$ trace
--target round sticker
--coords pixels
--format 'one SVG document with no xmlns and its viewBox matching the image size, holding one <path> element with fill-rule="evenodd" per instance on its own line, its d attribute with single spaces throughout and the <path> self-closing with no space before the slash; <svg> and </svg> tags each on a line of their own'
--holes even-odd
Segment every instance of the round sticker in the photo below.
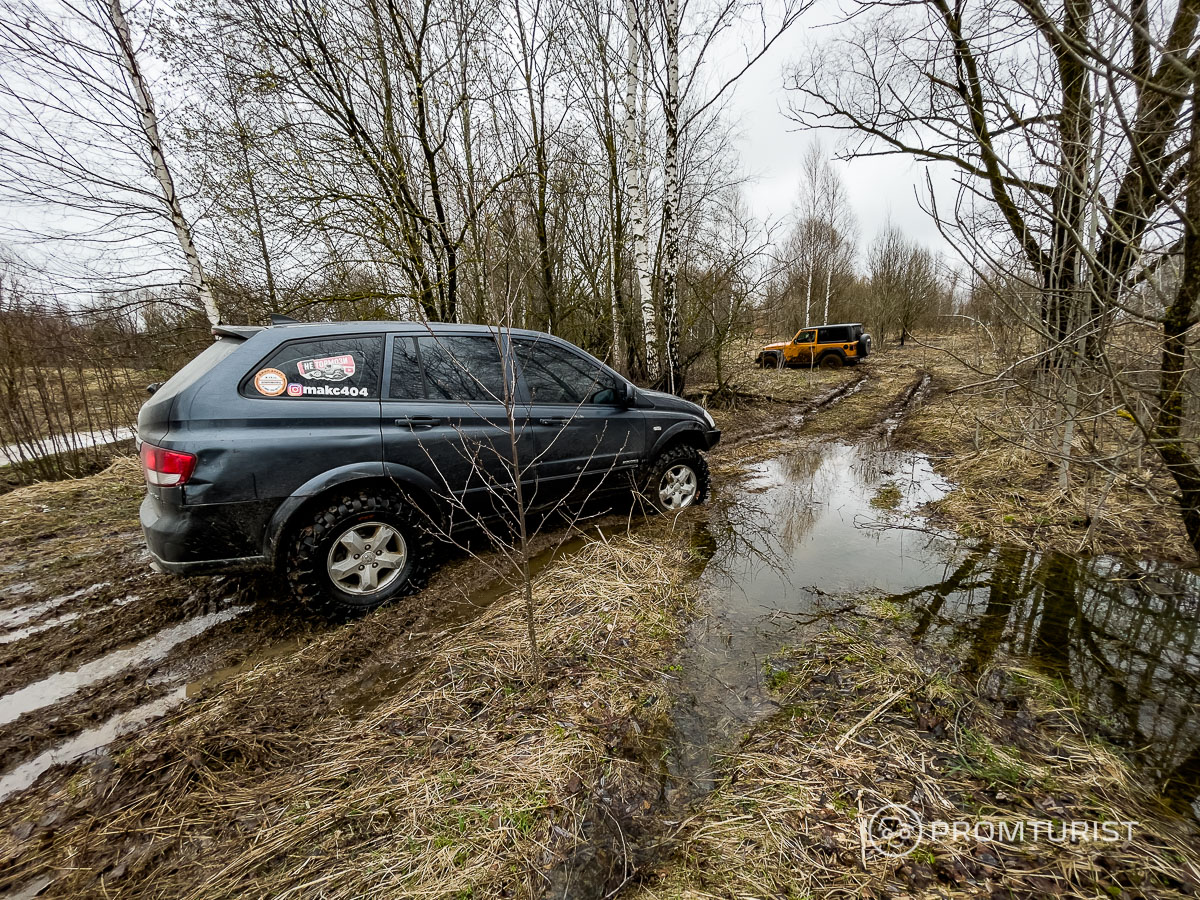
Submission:
<svg viewBox="0 0 1200 900">
<path fill-rule="evenodd" d="M 255 374 L 254 379 L 255 388 L 263 395 L 274 396 L 282 394 L 287 386 L 286 376 L 280 370 L 273 368 L 265 368 Z"/>
</svg>

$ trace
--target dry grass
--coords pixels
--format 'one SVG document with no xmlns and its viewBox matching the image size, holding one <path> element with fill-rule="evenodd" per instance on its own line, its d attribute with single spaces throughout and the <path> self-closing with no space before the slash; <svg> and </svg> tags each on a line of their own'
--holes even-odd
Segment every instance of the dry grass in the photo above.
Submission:
<svg viewBox="0 0 1200 900">
<path fill-rule="evenodd" d="M 1023 668 L 1001 665 L 975 677 L 965 677 L 952 657 L 916 651 L 887 621 L 857 619 L 771 661 L 768 674 L 782 711 L 755 729 L 724 763 L 717 791 L 681 826 L 671 858 L 662 862 L 637 899 L 725 897 L 884 897 L 900 892 L 922 897 L 1193 897 L 1200 888 L 1200 847 L 1194 827 L 1168 815 L 1117 754 L 1089 738 L 1071 701 L 1053 683 Z M 891 802 L 915 808 L 925 822 L 988 822 L 995 833 L 1022 820 L 1135 821 L 1132 841 L 1063 843 L 1027 835 L 1025 841 L 985 839 L 930 837 L 898 859 L 875 852 L 863 829 L 872 813 Z"/>
<path fill-rule="evenodd" d="M 1014 543 L 1038 550 L 1054 549 L 1070 553 L 1112 553 L 1194 563 L 1197 556 L 1186 537 L 1173 495 L 1174 486 L 1151 450 L 1122 460 L 1116 479 L 1085 462 L 1089 454 L 1113 452 L 1117 440 L 1133 440 L 1133 425 L 1115 412 L 1094 426 L 1108 437 L 1101 447 L 1087 447 L 1078 439 L 1075 450 L 1077 456 L 1066 492 L 1059 489 L 1057 460 L 1031 447 L 1027 432 L 1036 413 L 1015 396 L 961 389 L 979 378 L 948 355 L 927 351 L 928 367 L 934 377 L 935 390 L 927 403 L 909 416 L 898 434 L 899 441 L 930 453 L 937 468 L 957 488 L 935 506 L 936 517 L 966 536 L 981 537 L 994 544 Z"/>
<path fill-rule="evenodd" d="M 24 799 L 14 818 L 42 825 L 5 834 L 0 845 L 0 888 L 13 887 L 44 873 L 56 877 L 45 896 L 91 895 L 226 897 L 257 896 L 524 896 L 544 888 L 545 873 L 572 853 L 597 805 L 609 814 L 636 817 L 643 809 L 643 758 L 655 753 L 666 702 L 658 684 L 688 607 L 687 555 L 664 521 L 658 538 L 597 541 L 547 570 L 533 587 L 544 675 L 537 677 L 527 646 L 521 597 L 511 595 L 437 648 L 430 661 L 403 685 L 357 703 L 359 710 L 300 731 L 279 731 L 272 712 L 293 669 L 311 655 L 336 654 L 344 636 L 335 630 L 290 658 L 263 663 L 124 750 L 112 771 L 89 768 L 55 796 Z M 69 807 L 74 818 L 57 830 L 53 825 Z"/>
</svg>

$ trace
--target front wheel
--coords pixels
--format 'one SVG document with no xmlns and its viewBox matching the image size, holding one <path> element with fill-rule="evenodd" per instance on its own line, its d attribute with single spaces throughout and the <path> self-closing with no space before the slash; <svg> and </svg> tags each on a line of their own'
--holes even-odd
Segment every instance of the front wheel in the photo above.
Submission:
<svg viewBox="0 0 1200 900">
<path fill-rule="evenodd" d="M 707 462 L 698 449 L 686 445 L 673 448 L 659 455 L 650 465 L 642 482 L 641 492 L 661 512 L 676 513 L 694 505 L 702 503 L 707 497 L 710 486 L 710 475 Z"/>
<path fill-rule="evenodd" d="M 432 563 L 432 541 L 417 512 L 396 497 L 363 493 L 343 498 L 316 514 L 294 537 L 287 560 L 287 576 L 297 598 L 318 613 L 339 617 L 360 615 L 398 597 L 413 593 L 423 588 Z"/>
</svg>

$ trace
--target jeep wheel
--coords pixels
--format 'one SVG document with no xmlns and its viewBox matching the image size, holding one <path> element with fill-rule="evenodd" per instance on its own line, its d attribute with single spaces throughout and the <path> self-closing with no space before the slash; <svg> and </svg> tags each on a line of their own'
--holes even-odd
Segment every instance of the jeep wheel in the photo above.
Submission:
<svg viewBox="0 0 1200 900">
<path fill-rule="evenodd" d="M 424 586 L 431 564 L 431 540 L 416 511 L 395 497 L 362 493 L 355 497 L 346 497 L 318 513 L 293 539 L 287 562 L 287 575 L 297 598 L 318 613 L 342 617 L 366 613 L 393 599 L 416 592 Z"/>
<path fill-rule="evenodd" d="M 707 496 L 710 485 L 710 476 L 707 461 L 699 451 L 689 446 L 678 446 L 659 455 L 648 468 L 648 475 L 643 479 L 642 492 L 659 511 L 677 513 L 693 505 L 703 503 Z"/>
<path fill-rule="evenodd" d="M 843 360 L 840 354 L 831 351 L 821 358 L 819 364 L 820 368 L 825 369 L 840 369 L 843 365 Z"/>
</svg>

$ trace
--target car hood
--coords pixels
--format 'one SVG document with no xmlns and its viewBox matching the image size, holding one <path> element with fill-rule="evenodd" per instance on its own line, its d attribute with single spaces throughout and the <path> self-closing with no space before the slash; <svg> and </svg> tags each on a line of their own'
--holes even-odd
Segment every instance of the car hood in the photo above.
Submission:
<svg viewBox="0 0 1200 900">
<path fill-rule="evenodd" d="M 788 342 L 780 342 L 767 345 L 762 349 L 766 350 L 781 350 L 788 346 Z"/>
<path fill-rule="evenodd" d="M 638 406 L 687 412 L 703 419 L 705 414 L 703 408 L 696 404 L 671 394 L 642 388 L 637 388 Z"/>
</svg>

